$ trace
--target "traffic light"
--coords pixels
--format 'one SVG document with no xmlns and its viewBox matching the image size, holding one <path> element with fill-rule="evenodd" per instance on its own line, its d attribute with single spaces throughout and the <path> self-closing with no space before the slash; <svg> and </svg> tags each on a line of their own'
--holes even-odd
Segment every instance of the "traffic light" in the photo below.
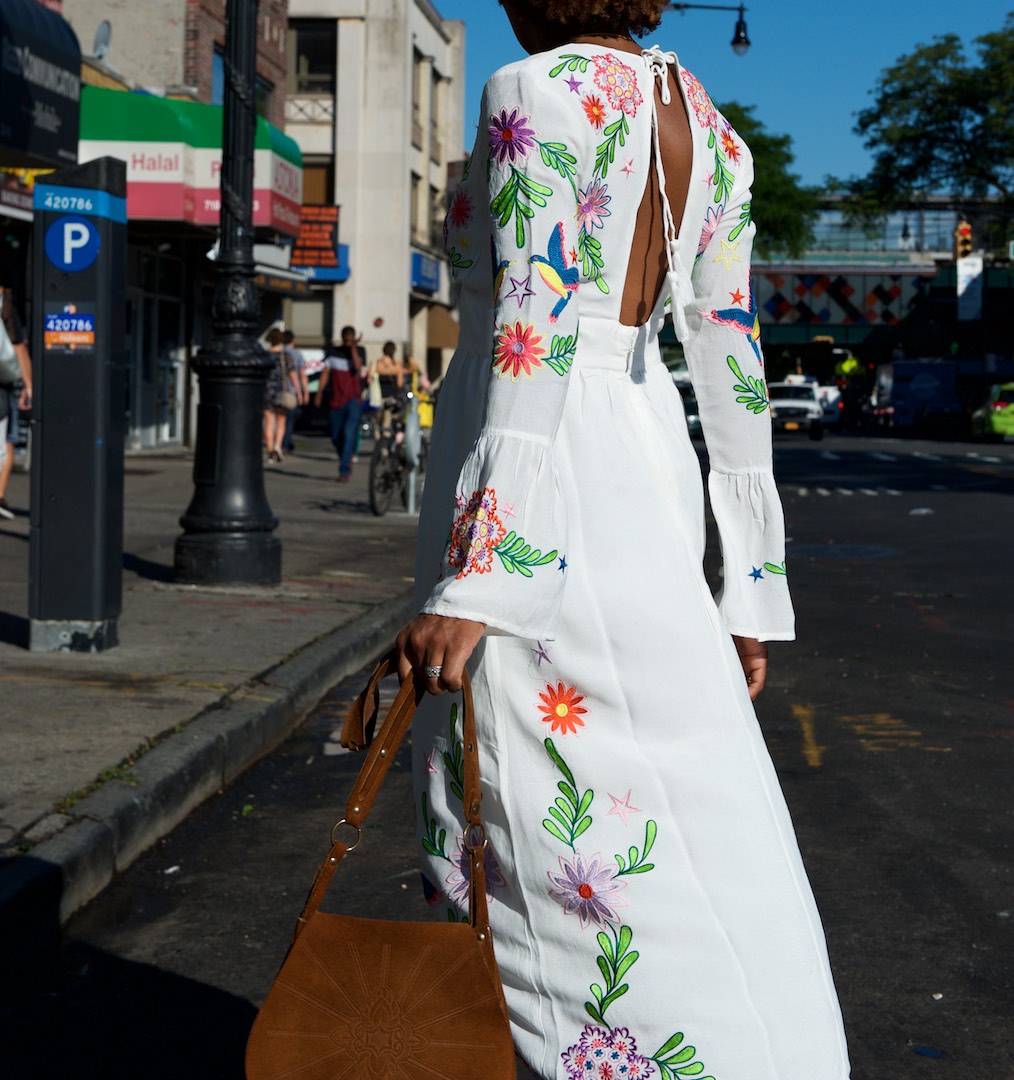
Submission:
<svg viewBox="0 0 1014 1080">
<path fill-rule="evenodd" d="M 962 219 L 958 223 L 954 231 L 954 241 L 955 259 L 960 259 L 972 255 L 973 245 L 972 227 L 968 221 Z"/>
</svg>

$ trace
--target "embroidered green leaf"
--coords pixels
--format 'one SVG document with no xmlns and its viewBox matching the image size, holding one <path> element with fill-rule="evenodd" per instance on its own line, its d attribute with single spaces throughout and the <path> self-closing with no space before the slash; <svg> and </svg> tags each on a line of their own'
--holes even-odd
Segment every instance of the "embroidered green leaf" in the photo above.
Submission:
<svg viewBox="0 0 1014 1080">
<path fill-rule="evenodd" d="M 676 1032 L 660 1049 L 655 1053 L 654 1058 L 659 1059 L 663 1058 L 680 1045 L 684 1039 L 684 1034 L 681 1032 Z"/>
<path fill-rule="evenodd" d="M 458 269 L 466 269 L 474 265 L 474 260 L 470 259 L 466 259 L 462 253 L 458 252 L 455 246 L 451 245 L 447 250 L 449 261 L 451 266 Z"/>
<path fill-rule="evenodd" d="M 562 795 L 546 810 L 550 817 L 543 820 L 543 825 L 550 834 L 575 851 L 575 842 L 592 824 L 593 820 L 589 813 L 594 797 L 593 789 L 588 789 L 579 797 L 576 781 L 570 769 L 550 738 L 546 738 L 544 744 L 550 758 L 565 777 L 565 781 L 557 783 Z"/>
<path fill-rule="evenodd" d="M 609 165 L 615 161 L 617 146 L 624 147 L 626 136 L 630 130 L 625 113 L 621 113 L 620 118 L 603 129 L 604 141 L 596 148 L 596 156 L 593 174 L 605 178 L 607 174 Z"/>
<path fill-rule="evenodd" d="M 426 828 L 426 833 L 421 842 L 425 851 L 434 856 L 450 861 L 445 849 L 446 835 L 446 829 L 441 828 L 438 833 L 436 818 L 430 817 L 427 794 L 423 792 L 421 799 L 422 819 Z"/>
<path fill-rule="evenodd" d="M 617 876 L 644 873 L 654 869 L 654 864 L 646 861 L 657 836 L 657 823 L 653 820 L 646 821 L 645 842 L 643 851 L 639 852 L 636 846 L 630 846 L 628 853 L 629 866 L 619 854 L 614 856 L 619 867 Z"/>
<path fill-rule="evenodd" d="M 605 1024 L 605 1013 L 610 1005 L 629 991 L 629 984 L 621 981 L 639 957 L 639 951 L 629 951 L 633 935 L 629 927 L 621 926 L 618 931 L 610 927 L 610 933 L 599 932 L 597 939 L 601 953 L 595 960 L 604 984 L 592 983 L 589 988 L 594 1001 L 585 1001 L 585 1011 L 598 1022 Z"/>
<path fill-rule="evenodd" d="M 458 713 L 457 704 L 451 706 L 450 719 L 450 725 L 449 750 L 443 753 L 442 758 L 452 778 L 450 789 L 455 796 L 463 802 L 464 777 L 463 772 L 463 745 L 456 733 Z"/>
<path fill-rule="evenodd" d="M 764 562 L 763 568 L 772 574 L 787 576 L 786 563 L 783 561 L 780 565 L 769 562 Z"/>
<path fill-rule="evenodd" d="M 676 1032 L 650 1059 L 658 1066 L 661 1077 L 665 1080 L 676 1080 L 680 1077 L 690 1077 L 697 1076 L 704 1071 L 705 1067 L 701 1061 L 692 1062 L 697 1052 L 694 1046 L 688 1045 L 674 1053 L 684 1042 L 683 1032 Z M 701 1078 L 703 1080 L 714 1080 L 713 1076 Z"/>
<path fill-rule="evenodd" d="M 500 559 L 505 569 L 510 573 L 518 572 L 523 576 L 529 578 L 533 577 L 532 568 L 546 565 L 556 560 L 558 554 L 555 549 L 544 555 L 540 549 L 534 549 L 521 537 L 511 530 L 493 550 Z"/>
<path fill-rule="evenodd" d="M 726 164 L 726 157 L 717 146 L 715 152 L 715 170 L 713 178 L 715 189 L 713 200 L 716 204 L 727 200 L 731 193 L 735 177 Z"/>
<path fill-rule="evenodd" d="M 591 59 L 575 54 L 561 54 L 561 63 L 552 69 L 548 75 L 552 78 L 556 78 L 564 69 L 574 72 L 579 70 L 582 74 L 586 72 Z"/>
<path fill-rule="evenodd" d="M 601 292 L 608 295 L 609 287 L 602 275 L 604 264 L 601 251 L 601 243 L 583 229 L 579 232 L 578 241 L 578 250 L 582 273 L 585 278 L 594 282 Z"/>
<path fill-rule="evenodd" d="M 557 374 L 561 376 L 565 375 L 572 365 L 576 352 L 578 333 L 572 335 L 554 335 L 551 342 L 549 354 L 542 358 L 547 365 Z"/>
<path fill-rule="evenodd" d="M 732 243 L 737 239 L 745 227 L 751 223 L 752 219 L 752 210 L 751 203 L 747 202 L 741 207 L 739 217 L 739 222 L 729 234 L 729 242 Z"/>
<path fill-rule="evenodd" d="M 569 151 L 564 143 L 557 142 L 539 143 L 540 155 L 544 164 L 570 183 L 577 198 L 577 189 L 574 180 L 577 171 L 576 167 L 577 161 L 576 157 Z"/>
<path fill-rule="evenodd" d="M 751 412 L 758 414 L 768 408 L 768 399 L 766 385 L 763 379 L 752 376 L 745 376 L 734 356 L 728 355 L 727 364 L 739 381 L 732 387 L 737 393 L 736 402 L 743 404 Z"/>
<path fill-rule="evenodd" d="M 533 180 L 512 166 L 509 178 L 490 204 L 490 211 L 500 228 L 504 228 L 513 217 L 515 221 L 515 238 L 518 248 L 524 247 L 525 242 L 525 221 L 535 217 L 531 204 L 542 208 L 547 205 L 547 199 L 553 194 L 552 189 Z"/>
</svg>

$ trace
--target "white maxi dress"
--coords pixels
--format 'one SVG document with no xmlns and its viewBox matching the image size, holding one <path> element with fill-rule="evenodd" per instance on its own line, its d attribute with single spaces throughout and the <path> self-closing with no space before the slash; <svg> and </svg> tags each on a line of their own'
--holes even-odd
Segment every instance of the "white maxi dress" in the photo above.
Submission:
<svg viewBox="0 0 1014 1080">
<path fill-rule="evenodd" d="M 786 578 L 782 513 L 772 476 L 770 424 L 750 274 L 752 163 L 747 149 L 676 55 L 653 48 L 638 55 L 578 43 L 498 70 L 487 84 L 475 150 L 447 217 L 447 251 L 461 288 L 461 339 L 441 392 L 422 512 L 417 577 L 421 611 L 483 621 L 489 627 L 472 660 L 487 834 L 487 877 L 495 948 L 520 1056 L 543 1079 L 845 1080 L 849 1074 L 846 1045 L 820 923 L 783 798 L 759 729 L 730 634 L 791 640 L 794 625 Z M 445 918 L 464 918 L 468 865 L 463 855 L 458 703 L 445 694 L 420 709 L 412 739 L 426 896 Z M 657 148 L 655 109 L 673 107 L 666 77 L 671 65 L 694 132 L 692 174 L 683 222 L 665 224 L 671 238 L 668 282 L 645 326 L 624 326 L 618 316 L 636 216 Z M 703 576 L 705 494 L 678 391 L 661 361 L 657 335 L 669 315 L 683 344 L 696 390 L 710 458 L 709 494 L 721 537 L 725 584 L 716 603 Z"/>
</svg>

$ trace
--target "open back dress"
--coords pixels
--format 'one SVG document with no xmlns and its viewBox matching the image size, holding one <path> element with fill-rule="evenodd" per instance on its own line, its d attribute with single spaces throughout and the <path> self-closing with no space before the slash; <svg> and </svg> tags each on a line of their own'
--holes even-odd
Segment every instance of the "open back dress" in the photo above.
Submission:
<svg viewBox="0 0 1014 1080">
<path fill-rule="evenodd" d="M 484 622 L 488 629 L 472 658 L 487 836 L 487 883 L 495 947 L 519 1054 L 542 1079 L 846 1080 L 849 1072 L 845 1040 L 820 923 L 783 798 L 756 720 L 731 634 L 767 640 L 793 638 L 781 509 L 772 476 L 770 423 L 750 269 L 752 164 L 748 150 L 692 74 L 656 47 L 639 54 L 575 43 L 500 69 L 486 85 L 476 147 L 447 216 L 447 251 L 460 288 L 461 341 L 441 389 L 420 526 L 417 586 L 421 611 Z M 426 701 L 413 732 L 418 821 L 427 897 L 445 918 L 464 918 L 469 870 L 462 843 L 460 719 L 454 695 Z M 658 337 L 668 316 L 683 346 L 699 404 L 710 460 L 709 494 L 723 549 L 723 588 L 716 602 L 703 575 L 705 491 L 678 390 L 661 360 Z M 666 241 L 664 286 L 642 326 L 618 319 L 637 216 L 650 182 L 659 185 Z M 681 220 L 671 218 L 658 131 L 666 108 L 685 109 L 692 135 L 690 179 Z"/>
</svg>

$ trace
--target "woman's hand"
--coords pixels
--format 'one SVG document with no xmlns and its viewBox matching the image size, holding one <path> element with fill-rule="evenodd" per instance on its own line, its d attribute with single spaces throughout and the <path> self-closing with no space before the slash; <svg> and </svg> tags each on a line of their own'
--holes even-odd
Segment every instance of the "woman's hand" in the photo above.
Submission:
<svg viewBox="0 0 1014 1080">
<path fill-rule="evenodd" d="M 461 689 L 464 666 L 483 634 L 486 625 L 475 621 L 435 615 L 421 614 L 414 618 L 398 636 L 396 645 L 399 654 L 398 671 L 399 677 L 403 682 L 414 670 L 422 672 L 431 667 L 441 668 L 439 675 L 426 678 L 427 690 L 433 694 L 439 694 L 446 690 L 454 692 Z"/>
<path fill-rule="evenodd" d="M 751 701 L 755 700 L 763 689 L 765 684 L 767 670 L 768 652 L 767 644 L 752 638 L 733 635 L 733 639 L 745 676 Z"/>
</svg>

